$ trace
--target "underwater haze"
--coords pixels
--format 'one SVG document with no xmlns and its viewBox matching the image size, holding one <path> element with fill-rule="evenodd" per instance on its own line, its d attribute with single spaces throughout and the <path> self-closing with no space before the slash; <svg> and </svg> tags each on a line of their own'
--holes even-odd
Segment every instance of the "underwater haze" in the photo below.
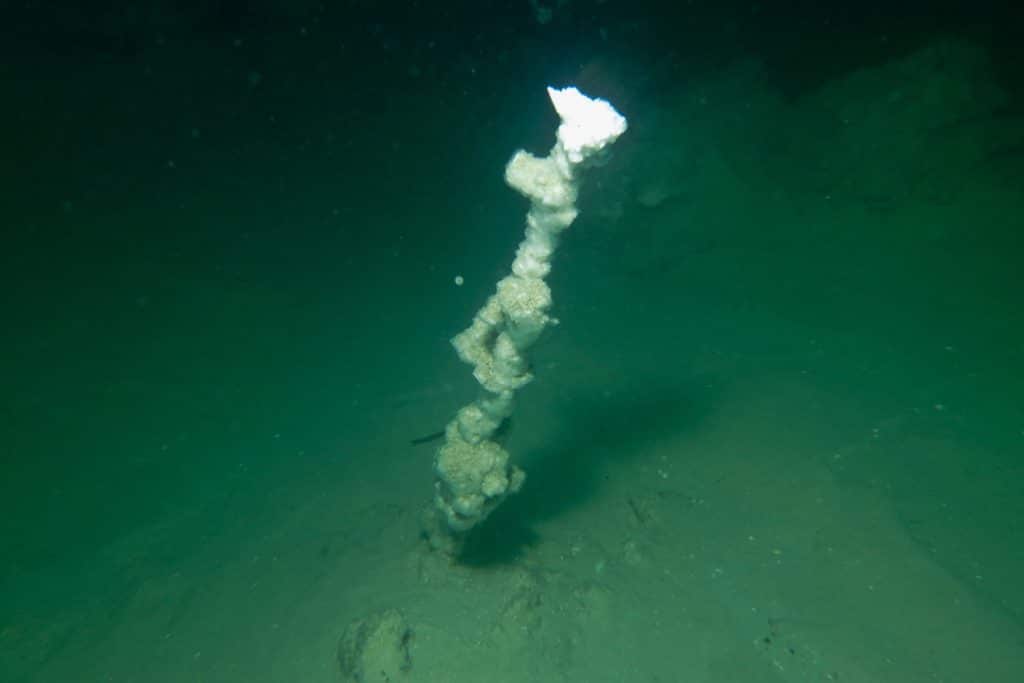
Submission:
<svg viewBox="0 0 1024 683">
<path fill-rule="evenodd" d="M 6 8 L 0 60 L 4 226 L 0 406 L 0 679 L 6 683 L 705 683 L 1011 683 L 1024 679 L 1024 62 L 1017 41 L 1024 10 L 1002 3 L 542 0 L 383 3 L 374 1 L 56 2 Z M 608 157 L 581 177 L 577 219 L 563 235 L 548 279 L 556 322 L 529 352 L 530 382 L 496 437 L 527 476 L 521 489 L 448 549 L 430 542 L 423 515 L 435 506 L 435 459 L 454 413 L 480 396 L 476 379 L 451 346 L 510 271 L 530 204 L 504 183 L 504 167 L 517 149 L 547 155 L 560 122 L 545 89 L 571 86 L 610 102 L 630 123 Z"/>
</svg>

